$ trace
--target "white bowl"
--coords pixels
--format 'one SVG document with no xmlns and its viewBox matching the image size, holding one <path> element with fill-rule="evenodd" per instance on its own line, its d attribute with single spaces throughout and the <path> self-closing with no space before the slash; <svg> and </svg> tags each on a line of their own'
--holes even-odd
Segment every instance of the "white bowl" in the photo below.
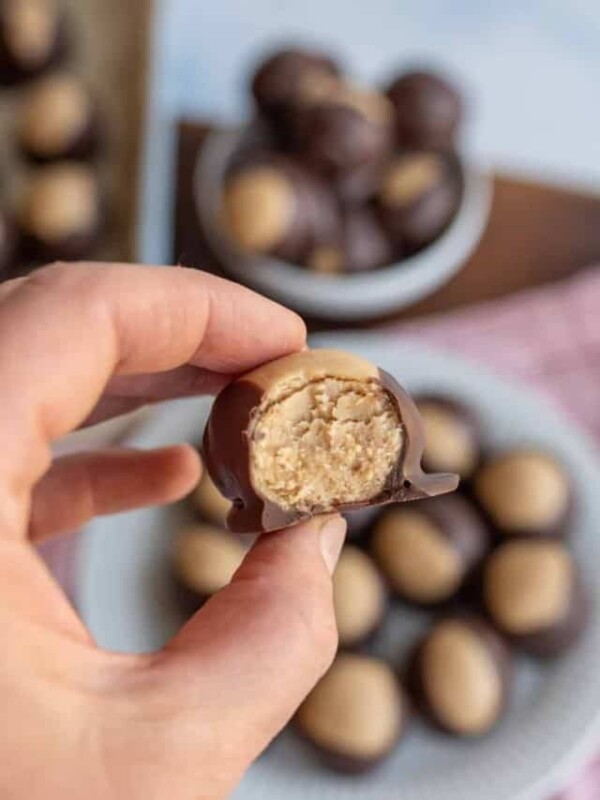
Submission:
<svg viewBox="0 0 600 800">
<path fill-rule="evenodd" d="M 381 768 L 369 775 L 349 779 L 323 771 L 300 741 L 284 734 L 250 770 L 235 795 L 238 800 L 398 800 L 547 800 L 600 742 L 600 582 L 596 577 L 600 556 L 598 524 L 600 517 L 600 463 L 591 442 L 569 422 L 527 389 L 509 384 L 459 360 L 381 335 L 320 337 L 312 343 L 349 350 L 378 363 L 413 391 L 441 390 L 463 399 L 479 411 L 488 437 L 485 444 L 500 448 L 531 443 L 559 456 L 573 477 L 577 504 L 571 539 L 590 593 L 591 621 L 582 641 L 560 660 L 544 666 L 523 659 L 517 664 L 515 696 L 502 723 L 484 739 L 467 743 L 441 735 L 415 722 L 405 741 Z M 187 519 L 181 506 L 140 510 L 127 515 L 98 519 L 85 534 L 78 583 L 78 605 L 97 643 L 107 648 L 132 652 L 159 649 L 183 622 L 170 586 L 169 551 L 172 535 Z M 179 441 L 197 441 L 210 400 L 200 399 L 162 406 L 131 441 L 141 448 L 157 447 Z M 395 609 L 376 644 L 377 652 L 398 663 L 431 617 L 427 614 L 402 607 Z"/>
<path fill-rule="evenodd" d="M 486 225 L 491 205 L 493 183 L 489 174 L 483 169 L 463 160 L 464 190 L 461 204 L 453 221 L 441 237 L 424 250 L 402 261 L 388 267 L 352 275 L 332 276 L 319 275 L 295 265 L 272 258 L 245 256 L 232 246 L 219 225 L 219 211 L 224 175 L 231 158 L 239 146 L 243 133 L 238 130 L 211 134 L 198 160 L 195 181 L 197 209 L 204 233 L 211 248 L 226 272 L 237 281 L 278 300 L 302 314 L 317 316 L 324 319 L 352 321 L 382 316 L 410 305 L 435 291 L 459 271 L 478 243 Z"/>
</svg>

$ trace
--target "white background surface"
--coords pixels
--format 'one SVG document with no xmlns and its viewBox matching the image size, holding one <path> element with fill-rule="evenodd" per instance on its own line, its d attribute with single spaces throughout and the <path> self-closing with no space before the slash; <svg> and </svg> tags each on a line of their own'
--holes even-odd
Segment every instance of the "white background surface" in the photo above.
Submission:
<svg viewBox="0 0 600 800">
<path fill-rule="evenodd" d="M 465 87 L 472 107 L 469 141 L 475 154 L 498 166 L 535 175 L 542 173 L 549 179 L 596 188 L 600 186 L 600 2 L 592 0 L 353 0 L 157 0 L 157 7 L 145 171 L 142 188 L 143 212 L 139 253 L 146 262 L 162 262 L 170 255 L 171 175 L 175 120 L 183 114 L 236 121 L 248 110 L 246 87 L 248 69 L 261 49 L 285 40 L 315 41 L 338 52 L 357 76 L 371 80 L 385 79 L 397 69 L 420 61 L 439 65 L 450 70 Z"/>
</svg>

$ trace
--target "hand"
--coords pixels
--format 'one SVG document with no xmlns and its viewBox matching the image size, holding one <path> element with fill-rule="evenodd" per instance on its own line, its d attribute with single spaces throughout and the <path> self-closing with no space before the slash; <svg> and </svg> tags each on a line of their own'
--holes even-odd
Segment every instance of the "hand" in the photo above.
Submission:
<svg viewBox="0 0 600 800">
<path fill-rule="evenodd" d="M 159 654 L 127 656 L 100 651 L 35 552 L 32 542 L 75 528 L 97 515 L 173 501 L 187 494 L 199 479 L 199 459 L 191 447 L 179 446 L 155 452 L 109 451 L 51 460 L 51 444 L 84 423 L 168 397 L 212 391 L 241 371 L 305 346 L 305 327 L 296 315 L 236 285 L 192 270 L 126 266 L 56 265 L 0 287 L 0 619 L 3 646 L 0 661 L 0 796 L 6 800 L 48 798 L 99 800 L 209 799 L 226 797 L 250 764 L 282 727 L 331 662 L 336 646 L 330 575 L 341 549 L 345 527 L 338 517 L 321 518 L 294 529 L 262 537 L 252 549 L 231 585 L 213 598 Z"/>
</svg>

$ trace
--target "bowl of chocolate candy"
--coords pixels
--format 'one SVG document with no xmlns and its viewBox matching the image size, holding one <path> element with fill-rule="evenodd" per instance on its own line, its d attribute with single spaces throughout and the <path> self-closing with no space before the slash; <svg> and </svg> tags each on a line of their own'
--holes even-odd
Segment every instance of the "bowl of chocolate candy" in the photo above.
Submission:
<svg viewBox="0 0 600 800">
<path fill-rule="evenodd" d="M 252 76 L 251 90 L 257 113 L 254 121 L 241 128 L 213 133 L 198 161 L 196 187 L 198 211 L 208 242 L 223 269 L 231 277 L 296 309 L 301 313 L 332 320 L 358 320 L 387 315 L 434 292 L 461 268 L 481 237 L 489 214 L 492 190 L 488 173 L 461 155 L 460 142 L 465 113 L 461 92 L 444 76 L 428 70 L 406 71 L 380 89 L 357 84 L 343 74 L 337 63 L 322 53 L 283 49 L 264 60 Z"/>
</svg>

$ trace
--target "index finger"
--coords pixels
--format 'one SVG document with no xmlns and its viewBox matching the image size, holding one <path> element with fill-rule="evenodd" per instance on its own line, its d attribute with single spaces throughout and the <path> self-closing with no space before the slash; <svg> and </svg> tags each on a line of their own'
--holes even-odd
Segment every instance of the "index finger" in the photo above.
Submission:
<svg viewBox="0 0 600 800">
<path fill-rule="evenodd" d="M 306 334 L 304 324 L 294 313 L 236 284 L 191 269 L 85 264 L 81 265 L 54 265 L 38 271 L 3 296 L 0 302 L 0 395 L 3 401 L 0 416 L 0 474 L 5 483 L 28 491 L 49 465 L 49 444 L 79 425 L 92 410 L 111 376 L 159 372 L 190 364 L 226 374 L 239 373 L 261 363 L 302 348 Z"/>
</svg>

